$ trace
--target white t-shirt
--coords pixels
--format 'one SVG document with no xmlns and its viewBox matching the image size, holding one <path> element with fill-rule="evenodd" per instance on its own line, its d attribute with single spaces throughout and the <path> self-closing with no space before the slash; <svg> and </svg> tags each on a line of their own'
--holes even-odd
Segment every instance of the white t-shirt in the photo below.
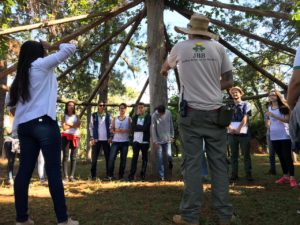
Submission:
<svg viewBox="0 0 300 225">
<path fill-rule="evenodd" d="M 116 117 L 114 121 L 115 130 L 116 129 L 121 129 L 128 130 L 130 128 L 129 125 L 129 118 L 127 115 L 124 120 L 119 120 L 119 117 Z M 128 142 L 129 140 L 129 133 L 115 133 L 113 137 L 113 142 Z"/>
<path fill-rule="evenodd" d="M 70 115 L 64 115 L 65 121 L 68 124 L 74 124 L 78 122 L 78 118 L 77 115 L 73 115 L 69 116 Z M 77 135 L 81 134 L 80 133 L 80 129 L 76 128 L 70 128 L 68 129 L 63 131 L 63 133 Z"/>
<path fill-rule="evenodd" d="M 295 68 L 293 69 L 300 69 L 300 45 L 297 49 L 296 54 L 294 61 L 293 67 Z"/>
<path fill-rule="evenodd" d="M 31 64 L 31 68 L 29 72 L 29 76 L 30 84 L 29 86 L 30 100 L 24 104 L 19 101 L 16 106 L 15 119 L 14 118 L 13 130 L 15 131 L 20 123 L 24 123 L 42 116 L 47 115 L 56 121 L 56 112 L 57 90 L 57 80 L 55 75 L 53 71 L 55 67 L 66 59 L 75 52 L 76 48 L 74 44 L 60 44 L 59 51 L 43 58 L 39 58 Z"/>
<path fill-rule="evenodd" d="M 222 104 L 222 96 L 220 80 L 221 80 L 221 74 L 232 70 L 232 65 L 227 55 L 223 46 L 214 40 L 194 39 L 177 43 L 172 49 L 168 59 L 168 63 L 170 67 L 178 66 L 180 81 L 183 88 L 180 90 L 184 92 L 184 99 L 188 101 L 188 105 L 193 108 L 203 110 L 211 110 L 219 108 Z M 180 96 L 182 96 L 181 92 Z"/>
<path fill-rule="evenodd" d="M 270 138 L 272 141 L 275 140 L 283 140 L 290 139 L 289 132 L 289 125 L 288 123 L 284 123 L 278 120 L 271 116 L 270 115 L 269 121 L 270 119 Z M 271 112 L 277 116 L 283 118 L 284 118 L 284 115 L 280 113 L 279 109 L 272 109 L 269 105 L 269 112 Z"/>
<path fill-rule="evenodd" d="M 143 142 L 143 132 L 139 131 L 140 132 L 135 131 L 133 137 L 133 142 L 143 143 L 147 143 L 148 142 Z M 144 124 L 145 118 L 143 117 L 138 117 L 137 120 L 137 125 L 139 125 L 143 126 Z"/>
</svg>

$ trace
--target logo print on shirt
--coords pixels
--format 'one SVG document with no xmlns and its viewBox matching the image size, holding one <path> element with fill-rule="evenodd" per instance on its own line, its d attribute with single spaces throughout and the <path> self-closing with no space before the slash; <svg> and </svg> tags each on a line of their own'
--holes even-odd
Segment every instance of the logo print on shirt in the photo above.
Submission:
<svg viewBox="0 0 300 225">
<path fill-rule="evenodd" d="M 193 48 L 194 52 L 195 50 L 193 57 L 194 58 L 201 59 L 205 58 L 205 53 L 203 52 L 205 49 L 206 48 L 202 45 L 205 45 L 201 42 L 197 42 Z"/>
</svg>

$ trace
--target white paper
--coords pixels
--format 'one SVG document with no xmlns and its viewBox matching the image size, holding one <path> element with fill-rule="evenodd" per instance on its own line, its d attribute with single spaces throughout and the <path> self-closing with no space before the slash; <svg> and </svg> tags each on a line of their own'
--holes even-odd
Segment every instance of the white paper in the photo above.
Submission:
<svg viewBox="0 0 300 225">
<path fill-rule="evenodd" d="M 236 129 L 240 126 L 241 122 L 231 122 L 230 125 L 233 129 Z M 248 128 L 248 126 L 246 125 L 242 127 L 240 131 L 241 134 L 247 134 Z"/>
</svg>

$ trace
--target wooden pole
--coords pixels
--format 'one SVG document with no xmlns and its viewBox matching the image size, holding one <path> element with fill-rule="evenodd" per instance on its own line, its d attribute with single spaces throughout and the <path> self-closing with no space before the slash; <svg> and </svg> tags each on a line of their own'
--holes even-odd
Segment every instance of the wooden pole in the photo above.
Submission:
<svg viewBox="0 0 300 225">
<path fill-rule="evenodd" d="M 111 13 L 104 17 L 99 19 L 92 23 L 85 26 L 71 34 L 64 37 L 59 41 L 55 43 L 54 44 L 54 45 L 58 45 L 61 43 L 68 42 L 73 39 L 83 34 L 102 23 L 111 18 L 123 12 L 132 7 L 133 7 L 131 4 L 129 8 L 127 4 L 126 6 L 122 7 L 116 9 L 111 11 Z M 0 79 L 5 76 L 17 70 L 17 64 L 14 64 L 14 65 L 5 70 L 0 73 Z M 136 1 L 134 6 L 139 3 L 142 2 L 139 0 L 137 1 Z"/>
<path fill-rule="evenodd" d="M 253 61 L 241 52 L 227 42 L 221 38 L 219 38 L 219 42 L 224 46 L 234 53 L 242 59 L 256 70 L 271 80 L 279 86 L 284 90 L 287 90 L 287 85 L 280 80 L 278 79 L 258 65 Z M 193 13 L 192 11 L 186 10 L 183 13 L 182 11 L 178 9 L 173 9 L 175 10 L 182 15 L 188 19 L 190 19 L 190 17 Z"/>
<path fill-rule="evenodd" d="M 89 52 L 84 56 L 77 62 L 61 74 L 58 78 L 59 81 L 69 73 L 80 65 L 87 59 L 100 49 L 102 47 L 111 41 L 114 37 L 118 35 L 122 32 L 128 27 L 132 24 L 140 17 L 143 12 L 140 12 L 140 13 L 129 21 L 124 25 L 122 26 L 115 32 L 106 38 L 100 43 L 96 46 Z"/>
<path fill-rule="evenodd" d="M 117 61 L 128 43 L 132 36 L 134 32 L 135 32 L 141 21 L 145 16 L 146 14 L 144 9 L 143 12 L 135 22 L 128 34 L 126 38 L 119 48 L 117 53 L 105 72 L 101 75 L 101 79 L 98 82 L 95 89 L 94 90 L 88 98 L 87 102 L 89 103 L 94 98 L 98 91 L 100 87 L 106 78 Z M 79 116 L 81 118 L 83 115 L 86 109 L 86 106 L 84 106 Z"/>
<path fill-rule="evenodd" d="M 210 18 L 209 18 L 211 23 L 224 28 L 225 29 L 230 31 L 247 37 L 261 42 L 267 45 L 274 47 L 274 48 L 279 50 L 288 52 L 294 55 L 296 54 L 296 50 L 292 48 L 288 47 L 284 45 L 259 36 L 251 33 L 247 31 L 240 29 L 236 27 L 231 26 L 222 22 L 221 21 Z M 166 4 L 172 8 L 182 12 L 185 13 L 189 14 L 191 12 L 190 11 L 186 9 L 180 8 L 173 3 L 171 2 L 170 2 Z"/>
<path fill-rule="evenodd" d="M 188 0 L 192 2 L 206 5 L 219 8 L 225 8 L 231 10 L 244 12 L 258 16 L 267 17 L 271 17 L 279 19 L 290 20 L 292 20 L 292 16 L 290 14 L 286 13 L 270 11 L 266 10 L 256 9 L 248 7 L 241 6 L 232 4 L 227 4 L 216 1 L 200 0 Z"/>
<path fill-rule="evenodd" d="M 139 103 L 145 91 L 148 86 L 149 82 L 149 77 L 148 77 L 139 95 L 135 103 L 135 106 Z M 131 116 L 133 115 L 134 111 L 134 106 L 129 114 Z"/>
<path fill-rule="evenodd" d="M 110 11 L 102 12 L 98 13 L 94 13 L 76 16 L 59 19 L 46 21 L 34 24 L 26 25 L 0 30 L 0 36 L 24 31 L 30 31 L 30 30 L 42 28 L 65 23 L 90 19 L 97 17 L 102 16 L 106 17 L 107 16 L 113 12 L 120 8 L 120 6 L 116 7 Z M 137 5 L 142 2 L 142 0 L 138 0 L 127 4 L 128 5 L 122 6 L 127 8 L 128 9 L 133 7 Z"/>
</svg>

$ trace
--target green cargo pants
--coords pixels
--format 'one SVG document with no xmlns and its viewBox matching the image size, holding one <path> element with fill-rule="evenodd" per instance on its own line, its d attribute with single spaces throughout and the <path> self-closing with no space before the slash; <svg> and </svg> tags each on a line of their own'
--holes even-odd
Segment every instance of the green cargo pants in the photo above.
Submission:
<svg viewBox="0 0 300 225">
<path fill-rule="evenodd" d="M 226 159 L 226 130 L 217 125 L 218 113 L 217 111 L 206 111 L 194 110 L 187 113 L 187 117 L 179 117 L 179 129 L 183 144 L 183 161 L 182 170 L 184 182 L 184 188 L 182 200 L 180 206 L 181 216 L 185 221 L 198 224 L 201 205 L 203 198 L 203 188 L 200 170 L 201 170 L 200 159 L 203 146 L 203 139 L 205 142 L 205 146 L 212 179 L 212 196 L 213 204 L 216 209 L 220 222 L 221 223 L 227 223 L 231 220 L 233 212 L 233 208 L 229 200 L 229 190 L 228 167 Z"/>
</svg>

